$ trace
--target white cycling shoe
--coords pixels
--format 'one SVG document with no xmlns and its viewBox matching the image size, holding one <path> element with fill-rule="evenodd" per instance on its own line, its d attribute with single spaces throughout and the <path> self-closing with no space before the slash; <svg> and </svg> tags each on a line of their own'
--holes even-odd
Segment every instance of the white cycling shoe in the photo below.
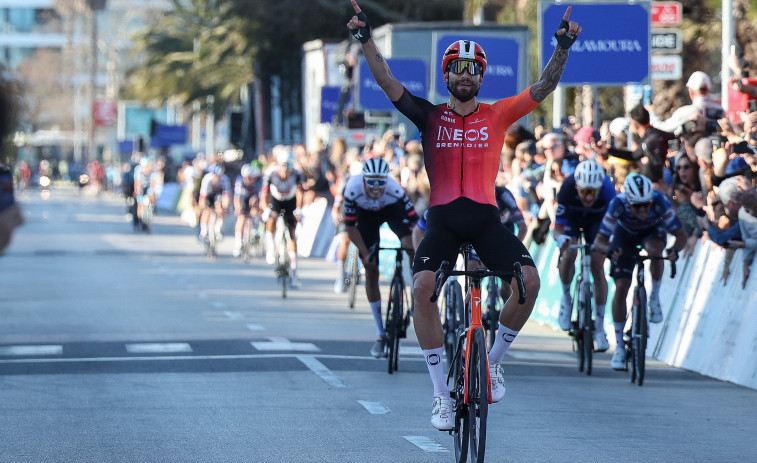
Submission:
<svg viewBox="0 0 757 463">
<path fill-rule="evenodd" d="M 612 358 L 611 362 L 611 366 L 614 370 L 621 371 L 626 371 L 626 351 L 624 346 L 617 346 Z"/>
<path fill-rule="evenodd" d="M 491 382 L 491 393 L 492 403 L 499 402 L 505 396 L 506 388 L 503 376 L 503 371 L 501 366 L 499 363 L 489 362 L 489 370 Z"/>
<path fill-rule="evenodd" d="M 609 343 L 606 336 L 604 330 L 599 330 L 594 332 L 594 340 L 596 344 L 596 352 L 606 352 L 609 348 Z"/>
<path fill-rule="evenodd" d="M 441 431 L 447 431 L 454 428 L 454 411 L 455 401 L 451 397 L 444 395 L 435 395 L 433 401 L 431 422 L 434 427 Z"/>
</svg>

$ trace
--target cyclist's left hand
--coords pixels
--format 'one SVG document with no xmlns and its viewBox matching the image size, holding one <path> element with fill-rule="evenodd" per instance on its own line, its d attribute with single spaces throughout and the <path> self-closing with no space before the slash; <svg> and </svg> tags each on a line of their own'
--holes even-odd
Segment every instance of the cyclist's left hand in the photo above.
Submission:
<svg viewBox="0 0 757 463">
<path fill-rule="evenodd" d="M 293 212 L 293 214 L 295 218 L 297 221 L 301 221 L 302 217 L 302 212 L 301 208 L 296 208 Z"/>
<path fill-rule="evenodd" d="M 670 248 L 666 250 L 666 259 L 672 262 L 676 262 L 678 260 L 679 254 L 678 250 L 674 248 Z"/>
</svg>

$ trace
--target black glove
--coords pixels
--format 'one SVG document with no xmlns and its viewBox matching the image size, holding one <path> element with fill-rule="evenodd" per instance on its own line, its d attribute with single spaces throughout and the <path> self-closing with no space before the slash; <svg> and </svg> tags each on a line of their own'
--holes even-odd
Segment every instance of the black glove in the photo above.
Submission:
<svg viewBox="0 0 757 463">
<path fill-rule="evenodd" d="M 356 15 L 358 19 L 366 24 L 365 26 L 351 31 L 352 36 L 357 40 L 363 44 L 367 43 L 371 38 L 370 25 L 368 22 L 367 17 L 365 13 L 361 11 L 361 12 Z"/>
<path fill-rule="evenodd" d="M 578 35 L 570 34 L 569 31 L 569 22 L 563 19 L 560 24 L 558 30 L 565 29 L 565 33 L 561 35 L 555 33 L 555 37 L 560 48 L 567 50 L 571 47 L 576 40 Z"/>
</svg>

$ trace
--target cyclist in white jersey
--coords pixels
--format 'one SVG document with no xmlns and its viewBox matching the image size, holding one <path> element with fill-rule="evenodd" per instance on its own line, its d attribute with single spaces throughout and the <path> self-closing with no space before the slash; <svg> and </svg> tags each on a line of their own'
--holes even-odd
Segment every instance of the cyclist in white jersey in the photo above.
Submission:
<svg viewBox="0 0 757 463">
<path fill-rule="evenodd" d="M 402 188 L 395 180 L 388 176 L 389 165 L 380 157 L 365 160 L 361 174 L 350 177 L 344 190 L 344 219 L 347 234 L 358 250 L 365 269 L 366 279 L 366 294 L 376 326 L 377 339 L 370 352 L 376 358 L 384 356 L 387 339 L 381 311 L 381 298 L 379 286 L 379 269 L 377 260 L 367 261 L 372 246 L 379 243 L 380 239 L 379 229 L 383 223 L 387 223 L 400 240 L 402 247 L 412 250 L 411 229 L 417 217 L 414 207 Z M 410 258 L 413 259 L 414 253 L 410 251 Z"/>
<path fill-rule="evenodd" d="M 208 232 L 207 228 L 211 209 L 215 207 L 216 202 L 219 201 L 223 212 L 217 217 L 216 224 L 216 234 L 219 240 L 222 239 L 223 218 L 228 211 L 231 191 L 229 179 L 224 173 L 224 167 L 219 164 L 210 166 L 208 173 L 203 176 L 201 183 L 199 196 L 200 216 L 200 238 L 203 242 L 207 237 Z"/>
<path fill-rule="evenodd" d="M 275 261 L 274 239 L 278 218 L 281 211 L 285 211 L 284 220 L 287 226 L 290 238 L 288 252 L 291 264 L 292 273 L 292 286 L 299 286 L 297 275 L 297 245 L 295 235 L 296 226 L 301 216 L 301 209 L 303 198 L 303 191 L 304 175 L 298 170 L 293 168 L 294 162 L 294 155 L 286 149 L 277 149 L 276 154 L 276 163 L 264 172 L 260 203 L 266 207 L 261 217 L 266 224 L 266 260 L 269 265 L 273 265 Z"/>
</svg>

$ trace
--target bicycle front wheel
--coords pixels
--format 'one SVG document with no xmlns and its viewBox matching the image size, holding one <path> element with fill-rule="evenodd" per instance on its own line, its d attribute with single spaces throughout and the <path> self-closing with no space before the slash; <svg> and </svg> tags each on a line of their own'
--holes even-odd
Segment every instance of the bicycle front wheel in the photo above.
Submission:
<svg viewBox="0 0 757 463">
<path fill-rule="evenodd" d="M 497 308 L 497 304 L 499 299 L 499 285 L 496 277 L 490 275 L 487 290 L 487 323 L 485 324 L 487 345 L 490 348 L 494 343 L 499 323 L 499 312 Z"/>
<path fill-rule="evenodd" d="M 636 381 L 639 386 L 643 385 L 645 370 L 645 360 L 648 330 L 646 309 L 647 311 L 647 296 L 645 287 L 638 287 L 634 298 L 637 303 L 635 305 L 636 309 L 633 315 L 632 341 L 633 345 L 633 364 L 632 381 Z"/>
<path fill-rule="evenodd" d="M 402 285 L 396 278 L 391 285 L 390 294 L 390 305 L 387 309 L 386 320 L 386 327 L 388 342 L 388 373 L 391 374 L 398 369 L 399 343 L 403 326 L 402 314 L 403 310 L 403 292 Z"/>
<path fill-rule="evenodd" d="M 580 315 L 581 324 L 580 329 L 580 335 L 582 338 L 584 363 L 586 374 L 591 376 L 592 370 L 593 342 L 592 302 L 592 295 L 589 284 L 583 287 L 581 299 L 582 309 Z"/>
<path fill-rule="evenodd" d="M 359 278 L 359 261 L 357 248 L 351 245 L 349 250 L 348 259 L 348 270 L 349 274 L 348 285 L 348 305 L 350 309 L 354 309 L 356 294 L 356 290 Z"/>
<path fill-rule="evenodd" d="M 470 437 L 469 426 L 469 405 L 464 403 L 465 393 L 465 362 L 462 345 L 465 341 L 465 337 L 459 337 L 455 344 L 457 347 L 456 354 L 448 360 L 451 364 L 453 384 L 451 388 L 453 394 L 456 401 L 455 407 L 454 428 L 450 433 L 453 437 L 455 450 L 456 462 L 461 463 L 467 462 L 469 441 Z"/>
<path fill-rule="evenodd" d="M 480 463 L 484 462 L 486 435 L 486 425 L 488 413 L 489 395 L 489 376 L 485 335 L 479 328 L 474 333 L 471 346 L 470 361 L 467 373 L 469 402 L 468 409 L 469 417 L 468 421 L 470 452 L 470 461 Z"/>
</svg>

